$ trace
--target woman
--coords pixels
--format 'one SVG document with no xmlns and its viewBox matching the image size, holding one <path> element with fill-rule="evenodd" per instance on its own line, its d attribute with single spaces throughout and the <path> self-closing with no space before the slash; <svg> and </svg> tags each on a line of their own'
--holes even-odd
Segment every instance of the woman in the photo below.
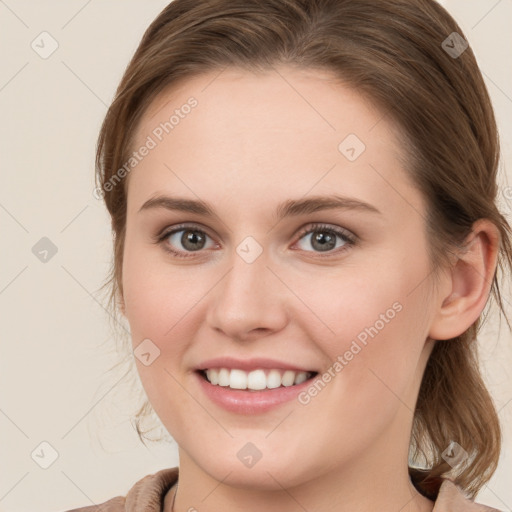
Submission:
<svg viewBox="0 0 512 512">
<path fill-rule="evenodd" d="M 492 292 L 503 312 L 496 270 L 512 266 L 510 227 L 496 206 L 499 148 L 494 115 L 480 70 L 460 28 L 442 7 L 430 0 L 174 0 L 149 27 L 127 69 L 101 129 L 97 157 L 98 189 L 110 213 L 115 237 L 111 300 L 129 322 L 138 372 L 152 408 L 179 446 L 180 465 L 143 478 L 123 497 L 112 498 L 100 510 L 229 511 L 417 511 L 494 510 L 473 502 L 477 493 L 493 474 L 500 452 L 500 427 L 494 405 L 479 373 L 475 347 L 482 312 Z"/>
</svg>

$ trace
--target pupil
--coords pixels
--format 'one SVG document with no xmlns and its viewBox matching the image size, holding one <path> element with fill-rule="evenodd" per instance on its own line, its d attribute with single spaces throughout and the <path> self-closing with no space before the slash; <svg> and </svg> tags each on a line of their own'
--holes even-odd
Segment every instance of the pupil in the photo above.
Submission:
<svg viewBox="0 0 512 512">
<path fill-rule="evenodd" d="M 323 251 L 331 249 L 335 247 L 335 238 L 333 235 L 326 232 L 318 232 L 313 238 L 313 247 L 316 243 L 321 244 L 317 248 Z"/>
<path fill-rule="evenodd" d="M 185 231 L 182 237 L 182 242 L 183 246 L 190 250 L 196 250 L 201 249 L 204 244 L 204 237 L 196 231 L 187 230 L 189 231 Z M 197 245 L 198 244 L 201 246 L 197 247 Z"/>
</svg>

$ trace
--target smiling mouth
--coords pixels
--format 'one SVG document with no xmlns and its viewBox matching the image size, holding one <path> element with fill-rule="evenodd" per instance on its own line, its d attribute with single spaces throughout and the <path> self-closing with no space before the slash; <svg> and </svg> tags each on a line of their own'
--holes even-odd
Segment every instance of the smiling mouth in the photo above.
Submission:
<svg viewBox="0 0 512 512">
<path fill-rule="evenodd" d="M 228 388 L 234 390 L 256 391 L 269 390 L 297 385 L 314 378 L 319 373 L 314 371 L 299 371 L 272 369 L 256 369 L 249 372 L 240 369 L 218 368 L 212 368 L 197 371 L 203 379 L 213 385 Z"/>
</svg>

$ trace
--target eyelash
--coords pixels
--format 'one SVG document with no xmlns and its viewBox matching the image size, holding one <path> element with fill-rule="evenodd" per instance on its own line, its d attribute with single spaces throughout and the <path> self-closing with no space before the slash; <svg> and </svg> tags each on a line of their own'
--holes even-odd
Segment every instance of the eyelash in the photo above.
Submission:
<svg viewBox="0 0 512 512">
<path fill-rule="evenodd" d="M 322 258 L 331 257 L 337 255 L 346 251 L 357 244 L 357 237 L 345 230 L 338 228 L 334 228 L 324 224 L 312 224 L 302 230 L 298 236 L 297 242 L 301 240 L 304 236 L 312 233 L 326 231 L 324 232 L 333 233 L 341 238 L 345 244 L 342 248 L 329 251 L 325 254 L 318 252 L 318 256 Z M 196 231 L 209 237 L 207 233 L 197 225 L 181 224 L 169 231 L 165 231 L 162 235 L 157 235 L 153 243 L 163 245 L 164 250 L 179 258 L 189 258 L 194 256 L 194 252 L 203 252 L 202 250 L 196 251 L 190 251 L 184 255 L 182 251 L 178 251 L 171 249 L 169 245 L 164 243 L 170 236 L 178 232 L 187 230 Z M 315 251 L 304 251 L 307 252 L 317 252 Z"/>
</svg>

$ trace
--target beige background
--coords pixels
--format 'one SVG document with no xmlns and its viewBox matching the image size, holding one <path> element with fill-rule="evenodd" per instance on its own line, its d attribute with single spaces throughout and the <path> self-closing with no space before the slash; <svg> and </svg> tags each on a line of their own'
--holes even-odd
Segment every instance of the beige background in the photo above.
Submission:
<svg viewBox="0 0 512 512">
<path fill-rule="evenodd" d="M 99 127 L 122 73 L 148 24 L 168 2 L 164 0 L 66 0 L 56 1 L 0 0 L 1 77 L 0 82 L 1 133 L 0 218 L 3 251 L 0 269 L 0 296 L 2 356 L 0 360 L 0 511 L 59 511 L 101 502 L 126 492 L 139 477 L 178 463 L 175 442 L 143 447 L 130 423 L 136 389 L 118 382 L 123 373 L 106 371 L 118 358 L 99 289 L 110 262 L 109 220 L 101 202 L 92 196 L 94 147 Z M 512 0 L 448 0 L 444 3 L 461 25 L 475 51 L 493 99 L 501 131 L 504 160 L 501 178 L 504 188 L 509 180 L 512 145 Z M 506 444 L 497 474 L 479 496 L 479 501 L 507 511 L 512 510 L 512 340 L 504 321 L 499 332 L 495 314 L 482 335 L 481 346 L 486 375 L 504 425 Z M 44 60 L 30 45 L 45 30 L 59 45 L 55 52 Z M 45 263 L 36 258 L 31 249 L 42 237 L 48 237 L 59 251 Z M 512 203 L 501 194 L 502 208 L 509 215 Z M 53 449 L 57 458 L 46 470 L 39 465 L 50 463 Z M 52 48 L 50 36 L 46 36 L 43 52 Z M 510 290 L 506 288 L 504 297 L 510 309 Z"/>
</svg>

